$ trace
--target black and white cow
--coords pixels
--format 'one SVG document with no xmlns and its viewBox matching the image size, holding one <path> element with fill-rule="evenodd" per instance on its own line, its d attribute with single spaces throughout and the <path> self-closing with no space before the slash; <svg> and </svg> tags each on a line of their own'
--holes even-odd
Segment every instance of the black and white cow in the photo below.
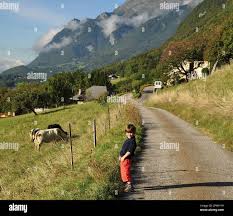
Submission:
<svg viewBox="0 0 233 216">
<path fill-rule="evenodd" d="M 59 124 L 50 124 L 52 125 L 48 125 L 48 129 L 58 128 L 62 131 L 68 136 L 68 133 L 65 131 L 63 129 Z"/>
<path fill-rule="evenodd" d="M 36 149 L 39 150 L 42 143 L 48 143 L 54 141 L 59 141 L 61 140 L 68 141 L 68 137 L 66 133 L 64 133 L 64 131 L 58 128 L 49 129 L 43 130 L 41 130 L 38 128 L 34 129 L 32 129 L 30 133 L 30 137 L 32 142 L 34 142 L 35 146 Z"/>
</svg>

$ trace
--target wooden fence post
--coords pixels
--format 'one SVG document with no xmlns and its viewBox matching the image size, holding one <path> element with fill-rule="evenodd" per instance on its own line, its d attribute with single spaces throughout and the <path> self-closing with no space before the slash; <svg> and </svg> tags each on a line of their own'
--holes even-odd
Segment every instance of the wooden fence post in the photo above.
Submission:
<svg viewBox="0 0 233 216">
<path fill-rule="evenodd" d="M 94 149 L 96 147 L 97 141 L 96 136 L 97 138 L 96 133 L 96 120 L 93 120 L 93 137 Z"/>
<path fill-rule="evenodd" d="M 109 130 L 111 129 L 111 124 L 110 111 L 109 104 L 108 107 L 108 118 Z"/>
<path fill-rule="evenodd" d="M 71 160 L 71 167 L 73 171 L 74 167 L 73 158 L 73 153 L 72 140 L 71 136 L 72 136 L 71 128 L 71 124 L 69 122 L 69 134 L 70 146 Z"/>
</svg>

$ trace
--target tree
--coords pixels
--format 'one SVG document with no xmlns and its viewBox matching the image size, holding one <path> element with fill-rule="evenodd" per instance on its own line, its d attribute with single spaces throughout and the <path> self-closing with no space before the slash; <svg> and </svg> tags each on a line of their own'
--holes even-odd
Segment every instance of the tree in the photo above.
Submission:
<svg viewBox="0 0 233 216">
<path fill-rule="evenodd" d="M 231 23 L 227 23 L 230 25 L 227 25 L 223 34 L 223 48 L 225 53 L 223 54 L 225 54 L 225 58 L 229 64 L 229 59 L 233 58 L 233 24 Z"/>
<path fill-rule="evenodd" d="M 112 85 L 108 77 L 107 72 L 103 69 L 101 70 L 100 69 L 92 71 L 90 80 L 90 84 L 93 85 L 105 86 L 109 89 L 111 90 L 112 86 Z"/>
<path fill-rule="evenodd" d="M 43 107 L 47 104 L 48 94 L 46 94 L 46 92 L 42 90 L 42 86 L 41 86 L 37 84 L 31 84 L 21 83 L 21 84 L 16 87 L 16 88 L 12 93 L 11 102 L 12 108 L 15 112 L 20 114 L 25 113 L 29 111 L 33 112 L 36 116 L 35 108 L 42 107 Z"/>
<path fill-rule="evenodd" d="M 11 110 L 10 97 L 11 90 L 6 88 L 0 88 L 0 112 L 7 112 Z"/>
<path fill-rule="evenodd" d="M 48 90 L 52 98 L 53 103 L 57 104 L 55 105 L 60 105 L 68 102 L 69 98 L 73 96 L 73 89 L 75 86 L 75 81 L 71 73 L 59 73 L 54 76 L 49 78 L 48 81 Z"/>
<path fill-rule="evenodd" d="M 208 38 L 204 52 L 203 51 L 204 58 L 211 62 L 212 68 L 211 66 L 212 70 L 211 74 L 215 70 L 219 62 L 222 57 L 223 52 L 223 44 L 221 40 L 222 31 L 222 27 L 218 26 L 215 26 L 215 28 L 209 31 L 207 35 L 207 31 L 204 37 Z M 210 36 L 211 34 L 211 38 Z"/>
<path fill-rule="evenodd" d="M 161 61 L 160 59 L 161 64 L 166 64 L 170 66 L 170 70 L 174 69 L 174 68 L 178 70 L 180 74 L 184 74 L 187 82 L 189 81 L 189 75 L 190 71 L 186 69 L 185 68 L 183 64 L 186 60 L 189 61 L 193 62 L 196 60 L 200 60 L 202 57 L 202 51 L 203 47 L 202 44 L 195 43 L 197 42 L 193 40 L 183 40 L 181 41 L 175 41 L 168 44 L 161 56 Z"/>
</svg>

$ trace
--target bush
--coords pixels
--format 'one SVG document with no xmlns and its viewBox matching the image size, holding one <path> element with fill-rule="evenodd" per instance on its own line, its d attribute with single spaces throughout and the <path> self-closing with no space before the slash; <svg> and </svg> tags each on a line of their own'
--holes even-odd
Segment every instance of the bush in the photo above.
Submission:
<svg viewBox="0 0 233 216">
<path fill-rule="evenodd" d="M 133 80 L 132 85 L 132 89 L 136 91 L 137 93 L 140 92 L 140 87 L 142 83 L 142 81 L 140 80 Z"/>
<path fill-rule="evenodd" d="M 133 91 L 133 97 L 136 98 L 140 98 L 141 96 L 141 92 L 139 92 Z"/>
</svg>

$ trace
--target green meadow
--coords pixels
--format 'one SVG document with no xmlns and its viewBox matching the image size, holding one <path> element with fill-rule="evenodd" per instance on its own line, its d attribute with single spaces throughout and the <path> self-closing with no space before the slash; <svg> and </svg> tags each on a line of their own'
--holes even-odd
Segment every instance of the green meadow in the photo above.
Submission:
<svg viewBox="0 0 233 216">
<path fill-rule="evenodd" d="M 140 116 L 137 109 L 131 105 L 110 105 L 110 129 L 108 122 L 109 122 L 107 106 L 96 102 L 88 103 L 57 108 L 38 115 L 28 114 L 11 118 L 0 119 L 0 143 L 18 143 L 19 147 L 18 151 L 6 149 L 0 150 L 0 199 L 20 199 L 39 200 L 43 199 L 72 200 L 97 200 L 116 199 L 121 186 L 120 181 L 118 155 L 122 144 L 125 138 L 124 129 L 126 124 L 130 122 L 136 124 L 138 131 L 137 139 L 140 143 L 142 133 Z M 71 123 L 73 148 L 74 170 L 71 169 L 71 159 L 70 144 L 63 141 L 51 143 L 42 144 L 40 152 L 34 148 L 34 144 L 30 142 L 29 131 L 34 128 L 46 129 L 48 125 L 56 123 L 59 124 L 67 131 Z M 96 118 L 97 132 L 97 145 L 94 149 L 93 138 L 93 127 L 92 123 Z"/>
</svg>

